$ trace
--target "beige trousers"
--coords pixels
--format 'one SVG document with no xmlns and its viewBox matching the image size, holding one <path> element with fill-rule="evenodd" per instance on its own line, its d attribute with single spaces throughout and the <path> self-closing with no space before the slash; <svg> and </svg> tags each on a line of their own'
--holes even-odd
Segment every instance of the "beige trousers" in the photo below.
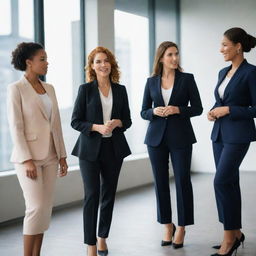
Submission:
<svg viewBox="0 0 256 256">
<path fill-rule="evenodd" d="M 42 233 L 48 229 L 50 222 L 52 211 L 53 202 L 54 196 L 54 192 L 57 175 L 58 165 L 58 161 L 57 156 L 53 142 L 51 140 L 50 147 L 48 156 L 46 159 L 38 161 L 34 161 L 37 169 L 37 179 L 33 180 L 26 176 L 26 171 L 23 164 L 15 164 L 15 167 L 20 185 L 23 191 L 23 195 L 25 200 L 26 209 L 25 214 L 23 225 L 23 235 L 34 235 Z"/>
</svg>

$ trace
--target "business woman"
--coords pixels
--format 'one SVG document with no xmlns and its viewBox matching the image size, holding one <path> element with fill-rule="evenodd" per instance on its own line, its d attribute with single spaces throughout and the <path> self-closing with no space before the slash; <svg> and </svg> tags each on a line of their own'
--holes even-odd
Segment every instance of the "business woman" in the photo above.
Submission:
<svg viewBox="0 0 256 256">
<path fill-rule="evenodd" d="M 239 168 L 248 150 L 251 141 L 256 141 L 256 131 L 253 118 L 256 118 L 256 66 L 249 64 L 244 58 L 244 52 L 249 52 L 256 44 L 256 38 L 248 34 L 243 29 L 235 27 L 227 30 L 224 34 L 220 51 L 223 55 L 225 61 L 231 61 L 231 65 L 223 69 L 219 73 L 218 82 L 214 93 L 215 95 L 216 103 L 208 114 L 208 119 L 214 122 L 214 124 L 211 136 L 216 169 L 214 181 L 214 186 L 219 219 L 224 227 L 224 237 L 221 246 L 214 246 L 220 251 L 214 255 L 231 255 L 245 239 L 244 234 L 239 230 L 242 228 L 241 219 L 241 198 L 239 182 Z"/>
<path fill-rule="evenodd" d="M 88 55 L 88 63 L 86 68 L 87 74 L 87 83 L 80 86 L 74 108 L 72 117 L 71 126 L 81 133 L 71 154 L 79 157 L 79 163 L 84 184 L 84 189 L 85 193 L 83 219 L 84 221 L 84 243 L 88 245 L 87 249 L 89 256 L 104 255 L 108 254 L 106 239 L 108 237 L 110 228 L 118 179 L 123 160 L 127 156 L 131 153 L 125 138 L 124 133 L 131 125 L 130 113 L 127 94 L 124 86 L 119 84 L 120 72 L 115 57 L 107 48 L 101 47 L 97 47 Z M 101 203 L 98 230 L 98 239 L 96 236 L 97 218 L 99 203 L 100 191 L 101 193 Z"/>
<path fill-rule="evenodd" d="M 48 230 L 51 216 L 53 201 L 53 196 L 58 167 L 60 164 L 60 177 L 67 175 L 66 153 L 63 138 L 57 101 L 53 86 L 40 80 L 38 76 L 47 74 L 48 65 L 46 52 L 40 44 L 34 43 L 20 43 L 12 53 L 12 63 L 15 69 L 25 72 L 24 76 L 18 81 L 13 83 L 8 86 L 8 115 L 10 130 L 14 145 L 10 161 L 14 163 L 20 185 L 22 189 L 26 207 L 25 217 L 23 225 L 24 243 L 24 256 L 39 256 L 42 243 L 44 231 Z"/>
<path fill-rule="evenodd" d="M 190 120 L 190 118 L 201 114 L 203 110 L 199 93 L 194 78 L 192 74 L 182 72 L 179 62 L 179 51 L 177 45 L 172 42 L 167 41 L 160 44 L 156 52 L 152 75 L 147 81 L 145 89 L 141 113 L 142 118 L 150 121 L 147 131 L 145 141 L 147 145 L 149 156 L 153 171 L 157 203 L 157 218 L 158 222 L 165 225 L 165 231 L 161 246 L 173 245 L 174 250 L 183 247 L 185 232 L 185 226 L 194 224 L 193 207 L 193 196 L 190 172 L 192 145 L 196 140 Z M 170 155 L 173 168 L 176 187 L 177 199 L 178 221 L 178 227 L 175 234 L 176 228 L 172 221 L 172 213 L 170 200 L 169 181 L 169 153 Z"/>
</svg>

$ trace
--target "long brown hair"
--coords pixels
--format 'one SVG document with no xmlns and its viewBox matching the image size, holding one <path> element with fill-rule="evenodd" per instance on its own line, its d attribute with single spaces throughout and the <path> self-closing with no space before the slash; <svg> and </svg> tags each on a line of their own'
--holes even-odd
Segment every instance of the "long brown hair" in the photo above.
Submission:
<svg viewBox="0 0 256 256">
<path fill-rule="evenodd" d="M 97 79 L 97 77 L 95 72 L 92 68 L 92 65 L 95 57 L 97 53 L 102 53 L 106 54 L 109 61 L 111 65 L 111 72 L 109 76 L 110 76 L 110 80 L 114 83 L 119 83 L 120 75 L 119 67 L 117 63 L 116 59 L 114 55 L 111 51 L 104 47 L 99 46 L 92 50 L 91 52 L 88 56 L 88 59 L 87 64 L 85 68 L 86 74 L 86 78 L 87 82 L 92 82 L 92 81 Z"/>
<path fill-rule="evenodd" d="M 166 50 L 170 47 L 175 47 L 178 51 L 179 52 L 178 46 L 174 43 L 169 41 L 165 41 L 161 43 L 157 49 L 154 61 L 153 67 L 153 71 L 151 75 L 152 76 L 154 76 L 162 74 L 163 69 L 163 65 L 161 61 L 160 61 L 164 54 Z M 178 70 L 181 71 L 183 70 L 179 64 L 178 66 Z"/>
</svg>

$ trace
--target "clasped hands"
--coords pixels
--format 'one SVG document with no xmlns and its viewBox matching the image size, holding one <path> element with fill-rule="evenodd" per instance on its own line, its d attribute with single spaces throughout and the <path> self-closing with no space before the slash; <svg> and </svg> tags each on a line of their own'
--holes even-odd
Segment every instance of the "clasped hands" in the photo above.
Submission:
<svg viewBox="0 0 256 256">
<path fill-rule="evenodd" d="M 227 106 L 223 106 L 221 107 L 217 107 L 213 109 L 207 113 L 207 117 L 209 121 L 214 121 L 219 118 L 229 114 L 230 112 L 229 107 Z"/>
<path fill-rule="evenodd" d="M 166 117 L 170 115 L 177 114 L 181 113 L 180 112 L 179 108 L 176 106 L 168 105 L 170 106 L 162 107 L 157 107 L 153 109 L 154 116 L 155 115 L 162 117 Z"/>
<path fill-rule="evenodd" d="M 92 128 L 92 130 L 96 131 L 103 135 L 105 135 L 109 134 L 117 127 L 122 127 L 122 123 L 120 119 L 113 119 L 106 122 L 106 123 L 101 125 L 97 124 L 94 124 Z"/>
</svg>

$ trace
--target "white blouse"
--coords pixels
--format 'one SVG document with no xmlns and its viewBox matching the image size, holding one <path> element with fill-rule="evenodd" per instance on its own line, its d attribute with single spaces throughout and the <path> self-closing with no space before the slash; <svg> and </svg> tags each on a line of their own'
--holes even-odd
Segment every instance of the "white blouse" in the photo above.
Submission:
<svg viewBox="0 0 256 256">
<path fill-rule="evenodd" d="M 223 99 L 225 90 L 231 78 L 226 76 L 224 80 L 222 82 L 218 89 L 218 92 L 221 99 Z"/>
<path fill-rule="evenodd" d="M 50 98 L 47 94 L 47 93 L 43 94 L 38 94 L 41 100 L 42 101 L 45 108 L 46 113 L 49 120 L 51 120 L 52 106 L 52 102 Z"/>
<path fill-rule="evenodd" d="M 167 89 L 165 89 L 161 87 L 162 96 L 165 104 L 165 106 L 167 106 L 169 102 L 172 92 L 173 88 Z"/>
<path fill-rule="evenodd" d="M 108 121 L 112 120 L 111 119 L 112 110 L 113 102 L 113 97 L 111 87 L 110 88 L 109 93 L 107 97 L 103 95 L 99 88 L 99 90 L 102 107 L 103 113 L 103 120 L 104 124 Z M 105 138 L 113 136 L 112 135 L 112 133 L 106 135 L 102 135 L 102 137 L 106 137 Z"/>
</svg>

